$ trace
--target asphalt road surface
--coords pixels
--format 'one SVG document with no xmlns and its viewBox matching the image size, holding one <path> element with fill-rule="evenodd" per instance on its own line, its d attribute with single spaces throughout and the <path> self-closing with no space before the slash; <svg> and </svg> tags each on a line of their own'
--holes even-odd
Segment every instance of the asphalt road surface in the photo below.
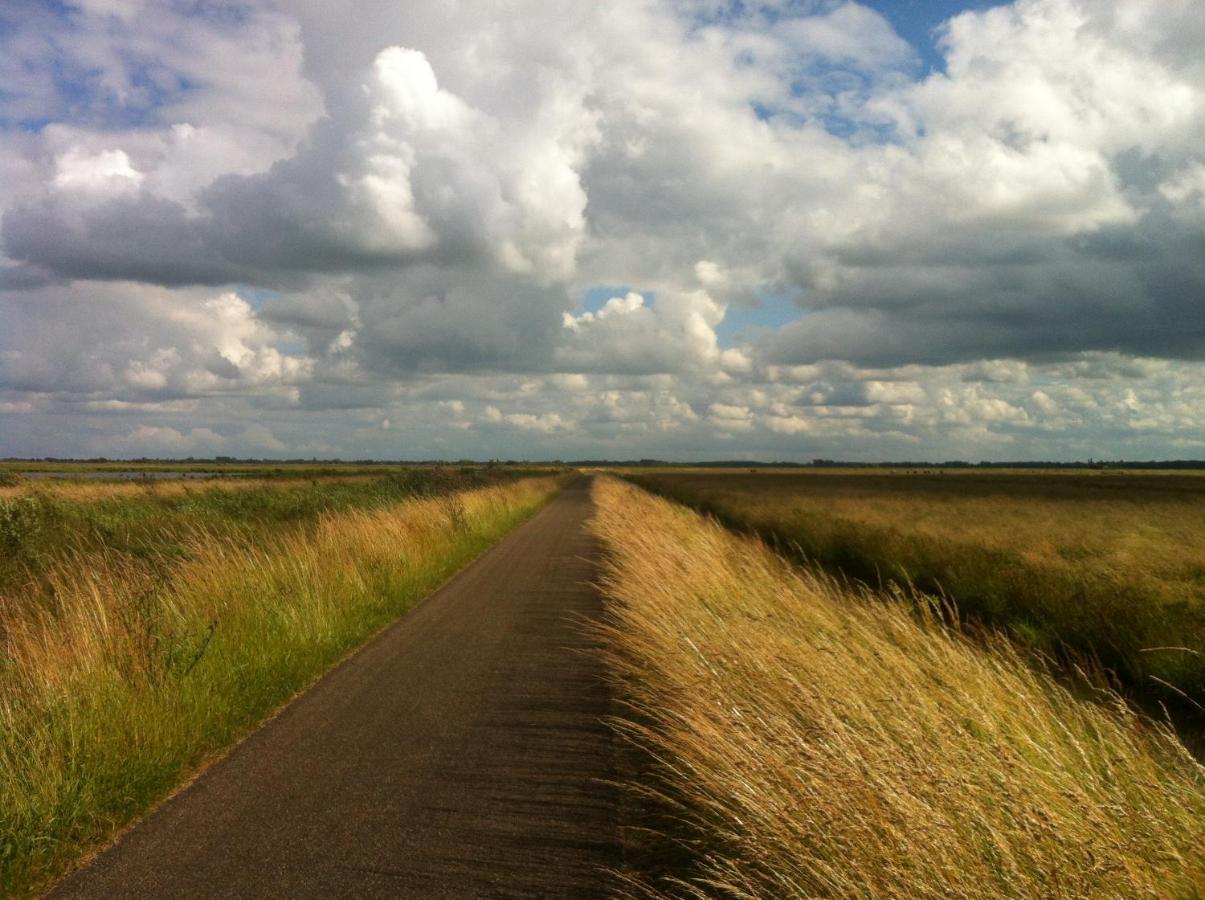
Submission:
<svg viewBox="0 0 1205 900">
<path fill-rule="evenodd" d="M 611 703 L 582 623 L 599 615 L 601 600 L 591 585 L 598 549 L 584 525 L 591 511 L 587 478 L 579 480 L 436 593 L 339 666 L 188 787 L 124 835 L 118 843 L 58 886 L 53 897 L 590 897 L 606 893 L 605 868 L 619 864 L 615 792 L 606 784 L 614 766 L 612 742 L 601 720 Z"/>
</svg>

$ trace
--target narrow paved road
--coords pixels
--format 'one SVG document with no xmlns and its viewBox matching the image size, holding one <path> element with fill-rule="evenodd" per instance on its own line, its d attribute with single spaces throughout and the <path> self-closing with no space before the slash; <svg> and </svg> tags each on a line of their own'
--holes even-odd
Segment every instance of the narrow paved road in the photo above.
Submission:
<svg viewBox="0 0 1205 900">
<path fill-rule="evenodd" d="M 589 897 L 604 893 L 603 868 L 618 862 L 615 796 L 602 781 L 612 775 L 612 746 L 600 719 L 609 713 L 609 697 L 580 622 L 598 616 L 601 601 L 590 585 L 597 549 L 584 524 L 591 510 L 587 479 L 581 479 L 534 517 L 316 685 L 194 783 L 125 835 L 116 845 L 57 887 L 54 897 Z"/>
</svg>

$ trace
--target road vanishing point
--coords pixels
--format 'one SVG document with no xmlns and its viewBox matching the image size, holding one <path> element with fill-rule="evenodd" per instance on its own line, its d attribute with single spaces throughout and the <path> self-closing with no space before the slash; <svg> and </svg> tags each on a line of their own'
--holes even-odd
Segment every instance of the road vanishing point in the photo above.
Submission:
<svg viewBox="0 0 1205 900">
<path fill-rule="evenodd" d="M 585 525 L 592 510 L 588 478 L 581 478 L 432 595 L 309 688 L 245 741 L 53 890 L 53 898 L 310 897 L 587 897 L 607 894 L 608 872 L 620 863 L 613 744 L 604 720 L 612 709 L 601 662 L 584 625 L 600 617 L 602 601 L 593 584 L 600 549 Z"/>
</svg>

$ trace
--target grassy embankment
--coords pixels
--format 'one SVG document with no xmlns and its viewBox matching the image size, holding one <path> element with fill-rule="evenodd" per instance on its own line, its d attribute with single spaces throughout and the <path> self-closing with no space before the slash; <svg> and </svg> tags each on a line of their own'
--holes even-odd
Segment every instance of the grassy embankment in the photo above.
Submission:
<svg viewBox="0 0 1205 900">
<path fill-rule="evenodd" d="M 351 475 L 300 477 L 292 474 L 271 478 L 222 477 L 204 481 L 186 480 L 145 481 L 35 480 L 0 471 L 0 595 L 8 604 L 37 605 L 49 592 L 44 573 L 66 568 L 84 568 L 93 564 L 92 556 L 118 555 L 157 571 L 181 556 L 186 546 L 197 537 L 236 537 L 253 542 L 268 534 L 305 526 L 321 514 L 351 509 L 376 507 L 418 495 L 507 481 L 521 475 L 550 474 L 546 471 L 502 467 L 394 467 L 375 476 Z"/>
<path fill-rule="evenodd" d="M 379 485 L 395 471 L 376 475 L 250 476 L 220 476 L 165 478 L 136 478 L 125 480 L 99 480 L 81 476 L 45 479 L 0 472 L 0 500 L 12 500 L 30 496 L 70 502 L 90 502 L 100 500 L 132 500 L 142 497 L 166 498 L 212 491 L 236 492 L 253 491 L 268 488 L 298 491 L 313 487 L 316 483 L 324 487 L 374 482 Z"/>
<path fill-rule="evenodd" d="M 650 472 L 633 476 L 637 483 L 717 517 L 724 524 L 761 535 L 778 547 L 870 584 L 893 582 L 951 598 L 961 614 L 1007 631 L 1024 646 L 1054 655 L 1065 649 L 1094 656 L 1128 688 L 1136 688 L 1146 696 L 1205 705 L 1205 477 L 1195 475 L 1030 473 L 1019 472 L 899 474 L 823 471 L 782 473 Z"/>
<path fill-rule="evenodd" d="M 190 473 L 195 476 L 216 477 L 296 478 L 301 477 L 322 477 L 334 475 L 378 475 L 407 464 L 399 463 L 366 463 L 322 461 L 305 462 L 263 461 L 236 462 L 232 461 L 198 460 L 157 461 L 151 460 L 132 461 L 128 460 L 10 460 L 0 460 L 0 476 L 36 473 L 52 473 L 73 478 L 86 478 L 124 473 L 166 473 L 179 474 Z"/>
<path fill-rule="evenodd" d="M 634 894 L 704 897 L 1194 897 L 1205 880 L 1205 772 L 1166 729 L 1139 718 L 1120 702 L 1086 703 L 1021 658 L 1010 640 L 971 641 L 912 604 L 893 602 L 789 564 L 756 539 L 736 535 L 686 509 L 608 478 L 597 483 L 597 529 L 609 554 L 603 584 L 610 601 L 606 634 L 612 673 L 629 712 L 619 728 L 648 755 L 649 773 L 637 778 L 636 795 L 662 811 L 671 843 L 684 858 L 668 871 L 645 866 L 632 873 Z"/>
<path fill-rule="evenodd" d="M 542 504 L 561 484 L 560 478 L 498 479 L 490 486 L 464 489 L 481 475 L 435 476 L 405 472 L 379 484 L 315 484 L 298 488 L 219 491 L 86 502 L 66 501 L 29 534 L 20 550 L 29 566 L 23 580 L 9 573 L 9 592 L 0 595 L 0 896 L 31 893 L 139 814 L 346 654 Z"/>
</svg>

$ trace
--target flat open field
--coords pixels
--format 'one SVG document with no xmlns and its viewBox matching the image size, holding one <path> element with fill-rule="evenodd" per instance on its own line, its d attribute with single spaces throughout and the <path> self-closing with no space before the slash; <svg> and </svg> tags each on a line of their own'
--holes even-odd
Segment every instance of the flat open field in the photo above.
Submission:
<svg viewBox="0 0 1205 900">
<path fill-rule="evenodd" d="M 1170 726 L 1142 716 L 1110 692 L 1072 690 L 1001 634 L 955 629 L 932 607 L 842 581 L 627 483 L 537 469 L 443 466 L 270 478 L 224 477 L 206 481 L 19 481 L 0 500 L 8 541 L 0 593 L 0 896 L 35 894 L 134 822 L 107 851 L 58 886 L 54 896 L 176 896 L 195 893 L 602 896 L 616 880 L 635 897 L 987 896 L 1191 896 L 1204 877 L 1205 772 Z M 1046 509 L 1062 495 L 1008 480 L 1004 495 L 979 473 L 946 498 L 966 523 L 946 533 L 965 536 L 992 507 L 1025 508 L 1099 539 L 1100 521 Z M 790 500 L 817 473 L 728 473 L 735 499 Z M 850 488 L 834 475 L 813 508 L 831 515 Z M 941 494 L 914 480 L 896 499 L 926 508 Z M 1078 511 L 1090 506 L 1073 482 L 1051 481 Z M 1006 527 L 978 535 L 975 554 L 995 538 L 1025 545 Z M 709 472 L 658 472 L 714 489 Z M 463 566 L 418 609 L 381 631 Z M 862 503 L 882 512 L 882 486 Z"/>
<path fill-rule="evenodd" d="M 1126 685 L 1173 698 L 1180 692 L 1205 703 L 1205 511 L 1205 476 L 1184 473 L 1027 471 L 727 470 L 645 470 L 632 476 L 638 483 L 712 514 L 731 526 L 755 531 L 784 549 L 871 584 L 894 582 L 948 595 L 964 615 L 1007 629 L 1024 644 L 1052 653 L 1066 647 L 1096 655 Z"/>
<path fill-rule="evenodd" d="M 122 473 L 157 473 L 181 475 L 188 474 L 218 476 L 291 477 L 306 477 L 330 475 L 378 474 L 399 468 L 403 464 L 326 461 L 301 462 L 185 460 L 98 460 L 92 461 L 47 459 L 43 460 L 0 460 L 0 473 L 24 474 L 49 473 L 84 478 Z"/>
<path fill-rule="evenodd" d="M 534 467 L 410 466 L 214 465 L 184 469 L 155 464 L 56 464 L 49 470 L 10 463 L 0 467 L 0 594 L 10 615 L 18 599 L 26 607 L 51 590 L 46 578 L 61 570 L 87 568 L 99 558 L 159 570 L 185 553 L 184 547 L 199 536 L 235 538 L 254 544 L 314 522 L 320 515 L 355 509 L 375 508 L 414 496 L 506 481 L 522 475 L 555 474 L 555 469 Z"/>
</svg>

